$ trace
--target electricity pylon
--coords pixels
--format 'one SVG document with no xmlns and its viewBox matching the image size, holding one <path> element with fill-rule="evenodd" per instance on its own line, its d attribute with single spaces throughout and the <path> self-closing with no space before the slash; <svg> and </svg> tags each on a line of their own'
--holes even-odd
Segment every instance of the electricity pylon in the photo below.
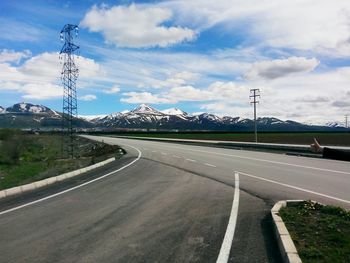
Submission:
<svg viewBox="0 0 350 263">
<path fill-rule="evenodd" d="M 78 69 L 74 62 L 79 46 L 75 45 L 73 41 L 74 37 L 77 37 L 78 31 L 78 25 L 66 24 L 63 28 L 60 33 L 60 40 L 65 42 L 60 52 L 60 57 L 63 61 L 63 65 L 61 75 L 61 79 L 63 86 L 63 103 L 62 126 L 63 139 L 62 142 L 62 155 L 70 158 L 74 158 L 74 151 L 75 145 L 74 132 L 75 134 L 74 126 L 74 122 L 77 117 L 77 104 L 76 83 L 79 73 Z"/>
</svg>

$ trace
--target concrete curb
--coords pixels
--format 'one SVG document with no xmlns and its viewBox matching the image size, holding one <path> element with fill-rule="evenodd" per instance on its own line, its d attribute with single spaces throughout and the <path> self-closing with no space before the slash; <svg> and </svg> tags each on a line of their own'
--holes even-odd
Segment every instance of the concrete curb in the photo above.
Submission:
<svg viewBox="0 0 350 263">
<path fill-rule="evenodd" d="M 288 203 L 295 202 L 301 202 L 304 200 L 287 200 L 285 201 L 280 201 L 275 204 L 271 210 L 271 214 L 273 221 L 274 231 L 277 241 L 280 252 L 284 263 L 302 263 L 295 246 L 287 229 L 282 219 L 278 213 L 282 207 L 286 207 Z"/>
<path fill-rule="evenodd" d="M 36 189 L 49 185 L 53 184 L 59 181 L 62 181 L 67 179 L 81 174 L 102 166 L 114 161 L 115 161 L 115 157 L 106 160 L 87 167 L 76 170 L 69 172 L 56 176 L 47 178 L 42 180 L 27 184 L 7 189 L 0 191 L 0 199 L 3 198 L 14 195 L 19 194 Z"/>
</svg>

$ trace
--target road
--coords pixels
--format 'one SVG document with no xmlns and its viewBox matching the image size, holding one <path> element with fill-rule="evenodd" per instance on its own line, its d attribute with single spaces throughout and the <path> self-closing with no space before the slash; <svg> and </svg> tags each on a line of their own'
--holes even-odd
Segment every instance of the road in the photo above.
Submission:
<svg viewBox="0 0 350 263">
<path fill-rule="evenodd" d="M 128 152 L 127 156 L 116 162 L 80 177 L 24 195 L 0 200 L 0 262 L 215 262 L 219 255 L 223 250 L 222 246 L 228 223 L 236 218 L 233 241 L 229 249 L 229 262 L 280 262 L 271 230 L 269 211 L 276 201 L 284 199 L 309 199 L 350 208 L 350 164 L 346 162 L 308 158 L 267 153 L 178 144 L 106 137 L 89 137 L 94 139 L 123 146 Z M 233 196 L 238 184 L 235 172 L 239 175 L 239 202 L 237 215 L 232 208 Z"/>
</svg>

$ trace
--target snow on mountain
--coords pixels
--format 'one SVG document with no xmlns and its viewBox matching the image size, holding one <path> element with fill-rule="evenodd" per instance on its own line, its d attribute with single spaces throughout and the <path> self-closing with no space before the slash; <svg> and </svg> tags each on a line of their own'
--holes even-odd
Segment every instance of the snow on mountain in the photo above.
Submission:
<svg viewBox="0 0 350 263">
<path fill-rule="evenodd" d="M 46 109 L 46 107 L 38 106 L 31 106 L 28 111 L 34 113 L 40 113 L 45 111 Z"/>
<path fill-rule="evenodd" d="M 22 103 L 15 104 L 11 107 L 8 107 L 6 110 L 7 112 L 12 113 L 36 113 L 34 114 L 42 113 L 46 113 L 50 112 L 54 114 L 54 112 L 50 109 L 42 105 L 36 105 L 29 103 L 24 103 L 24 102 Z"/>
<path fill-rule="evenodd" d="M 84 119 L 88 121 L 93 121 L 104 118 L 108 115 L 80 115 L 77 117 Z"/>
<path fill-rule="evenodd" d="M 284 124 L 285 122 L 279 119 L 271 117 L 260 117 L 262 118 L 258 118 L 257 121 L 260 124 L 268 125 L 271 124 Z"/>
<path fill-rule="evenodd" d="M 169 108 L 171 109 L 167 109 L 160 111 L 163 113 L 167 115 L 181 115 L 185 116 L 189 115 L 185 112 L 177 108 Z"/>
<path fill-rule="evenodd" d="M 240 121 L 244 119 L 240 117 L 222 116 L 224 117 L 221 118 L 224 123 L 231 124 L 236 124 L 240 122 Z"/>
<path fill-rule="evenodd" d="M 163 115 L 163 113 L 145 104 L 142 104 L 140 105 L 131 111 L 131 113 L 138 114 L 148 114 Z"/>
<path fill-rule="evenodd" d="M 327 122 L 325 125 L 325 126 L 334 128 L 339 127 L 345 127 L 344 123 L 334 122 Z"/>
<path fill-rule="evenodd" d="M 145 104 L 142 104 L 130 111 L 127 110 L 106 115 L 80 115 L 77 121 L 78 127 L 106 129 L 142 129 L 155 130 L 159 129 L 166 130 L 201 130 L 242 131 L 251 131 L 253 127 L 253 120 L 247 118 L 226 116 L 220 117 L 214 114 L 206 113 L 199 113 L 191 115 L 177 108 L 166 109 L 161 111 Z M 61 127 L 61 113 L 50 109 L 42 105 L 36 105 L 28 103 L 19 103 L 5 109 L 0 106 L 0 123 L 0 127 Z M 325 125 L 308 125 L 289 120 L 283 121 L 273 117 L 261 117 L 257 119 L 258 123 L 258 129 L 261 131 L 284 131 L 317 130 L 344 130 L 344 125 L 335 122 Z"/>
<path fill-rule="evenodd" d="M 212 121 L 220 122 L 221 120 L 221 118 L 213 114 L 205 113 L 202 114 L 198 116 L 201 119 L 206 119 Z"/>
</svg>

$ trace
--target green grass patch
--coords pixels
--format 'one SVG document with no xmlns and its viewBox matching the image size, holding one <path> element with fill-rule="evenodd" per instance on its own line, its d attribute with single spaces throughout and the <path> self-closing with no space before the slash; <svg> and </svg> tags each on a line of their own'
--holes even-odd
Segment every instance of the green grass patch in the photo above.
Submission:
<svg viewBox="0 0 350 263">
<path fill-rule="evenodd" d="M 313 142 L 313 138 L 317 138 L 322 145 L 327 145 L 350 146 L 350 132 L 336 132 L 332 133 L 326 132 L 264 132 L 258 134 L 258 141 L 264 143 L 298 144 L 310 144 Z M 254 142 L 254 134 L 252 133 L 209 132 L 161 132 L 139 132 L 137 133 L 114 133 L 114 135 L 125 136 L 153 137 L 158 138 L 192 139 L 215 140 L 240 141 L 247 142 Z"/>
<path fill-rule="evenodd" d="M 62 158 L 62 139 L 61 135 L 55 134 L 45 134 L 39 135 L 31 134 L 27 134 L 18 130 L 4 129 L 0 129 L 0 189 L 5 189 L 39 180 L 91 165 L 111 157 L 120 157 L 123 153 L 119 146 L 114 146 L 92 141 L 84 138 L 78 137 L 75 138 L 75 153 L 77 157 L 73 159 Z"/>
<path fill-rule="evenodd" d="M 308 201 L 297 203 L 289 203 L 287 207 L 282 208 L 279 213 L 283 220 L 295 244 L 301 258 L 304 263 L 312 263 L 310 262 L 325 263 L 327 262 L 332 263 L 350 263 L 350 212 L 338 207 L 330 206 L 326 206 Z"/>
</svg>

